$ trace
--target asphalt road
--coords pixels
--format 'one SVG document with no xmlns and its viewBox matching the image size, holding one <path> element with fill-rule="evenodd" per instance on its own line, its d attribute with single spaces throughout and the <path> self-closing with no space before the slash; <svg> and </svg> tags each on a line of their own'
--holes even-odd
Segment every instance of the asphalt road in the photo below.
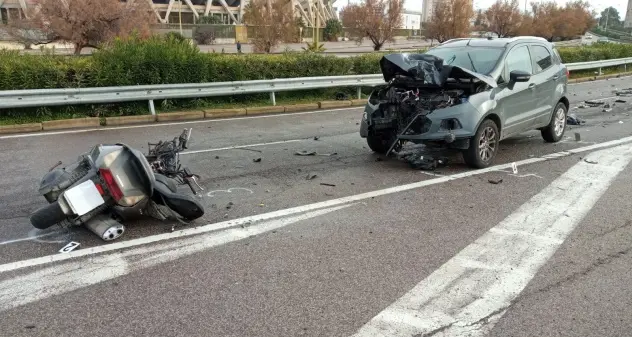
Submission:
<svg viewBox="0 0 632 337">
<path fill-rule="evenodd" d="M 585 126 L 569 126 L 566 139 L 557 144 L 544 144 L 538 132 L 529 132 L 502 142 L 496 166 L 486 170 L 468 170 L 458 155 L 450 154 L 450 165 L 435 172 L 416 171 L 398 160 L 378 160 L 357 133 L 362 109 L 344 109 L 321 112 L 48 134 L 0 137 L 0 318 L 3 336 L 91 335 L 96 336 L 347 336 L 351 335 L 432 336 L 627 336 L 632 327 L 630 274 L 632 225 L 630 194 L 632 147 L 632 96 L 605 112 L 602 107 L 579 107 L 585 99 L 597 99 L 614 104 L 613 90 L 632 87 L 632 77 L 570 85 L 571 112 L 586 120 Z M 192 147 L 182 158 L 185 164 L 201 175 L 207 214 L 193 226 L 171 228 L 172 224 L 153 221 L 129 224 L 125 235 L 116 243 L 104 244 L 93 234 L 83 229 L 33 231 L 27 215 L 45 202 L 35 191 L 40 177 L 59 160 L 69 163 L 94 143 L 122 142 L 146 150 L 147 142 L 174 137 L 185 127 L 193 127 Z M 56 252 L 69 241 L 82 243 L 75 256 Z M 305 150 L 332 156 L 299 156 L 294 153 Z M 517 162 L 518 174 L 513 174 L 509 164 Z"/>
</svg>

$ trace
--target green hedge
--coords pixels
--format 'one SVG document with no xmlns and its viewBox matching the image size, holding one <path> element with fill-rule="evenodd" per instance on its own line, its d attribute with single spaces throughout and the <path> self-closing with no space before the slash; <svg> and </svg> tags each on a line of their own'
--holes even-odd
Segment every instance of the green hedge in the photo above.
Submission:
<svg viewBox="0 0 632 337">
<path fill-rule="evenodd" d="M 350 57 L 339 57 L 297 52 L 277 55 L 204 53 L 188 41 L 168 35 L 142 41 L 134 39 L 117 41 L 103 50 L 96 51 L 92 56 L 65 56 L 49 54 L 39 55 L 22 55 L 15 51 L 0 51 L 0 90 L 51 88 L 65 88 L 155 84 L 214 82 L 319 76 L 329 76 L 379 73 L 379 60 L 384 53 L 373 53 Z M 7 123 L 7 119 L 26 118 L 42 119 L 93 116 L 124 115 L 145 113 L 147 109 L 146 102 L 119 104 L 57 107 L 50 108 L 5 110 L 0 111 L 0 124 Z M 560 55 L 565 63 L 627 57 L 632 57 L 632 44 L 596 43 L 590 46 L 560 48 Z M 157 101 L 158 108 L 165 110 L 188 108 L 224 106 L 231 104 L 264 104 L 269 101 L 267 94 L 260 94 L 187 100 L 171 100 Z M 337 93 L 342 92 L 354 95 L 355 88 L 335 88 L 326 90 L 297 91 L 277 94 L 277 100 L 298 101 L 309 99 L 334 99 Z"/>
<path fill-rule="evenodd" d="M 43 55 L 21 55 L 14 51 L 0 51 L 0 90 L 48 88 L 112 86 L 129 85 L 213 82 L 319 76 L 329 76 L 379 73 L 379 58 L 384 54 L 374 53 L 351 57 L 326 56 L 313 53 L 289 53 L 276 55 L 203 53 L 188 42 L 174 37 L 156 37 L 145 41 L 132 40 L 118 41 L 108 48 L 95 52 L 92 56 L 74 57 L 47 54 Z M 560 54 L 564 62 L 575 62 L 626 57 L 632 57 L 632 45 L 604 43 L 596 43 L 590 46 L 560 48 Z"/>
</svg>

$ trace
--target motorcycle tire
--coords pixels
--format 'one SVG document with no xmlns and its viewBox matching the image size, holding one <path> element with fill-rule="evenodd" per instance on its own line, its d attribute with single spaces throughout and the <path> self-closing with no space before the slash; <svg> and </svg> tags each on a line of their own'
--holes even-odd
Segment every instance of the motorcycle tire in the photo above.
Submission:
<svg viewBox="0 0 632 337">
<path fill-rule="evenodd" d="M 61 208 L 58 201 L 55 202 L 40 208 L 33 213 L 30 218 L 31 224 L 36 228 L 41 229 L 45 229 L 50 227 L 65 220 L 67 216 L 66 215 Z"/>
</svg>

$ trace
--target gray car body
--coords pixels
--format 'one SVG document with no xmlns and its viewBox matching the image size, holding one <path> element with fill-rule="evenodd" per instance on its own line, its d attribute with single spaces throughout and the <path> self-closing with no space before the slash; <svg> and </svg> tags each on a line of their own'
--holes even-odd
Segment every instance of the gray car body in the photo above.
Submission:
<svg viewBox="0 0 632 337">
<path fill-rule="evenodd" d="M 568 107 L 567 92 L 567 77 L 566 70 L 552 44 L 544 39 L 535 37 L 521 37 L 517 38 L 481 39 L 460 39 L 448 41 L 435 48 L 468 48 L 468 44 L 472 47 L 503 47 L 504 51 L 489 76 L 498 83 L 496 88 L 469 96 L 468 102 L 443 109 L 436 110 L 426 116 L 432 123 L 427 132 L 415 136 L 411 141 L 419 143 L 442 141 L 453 134 L 457 140 L 469 139 L 474 136 L 480 124 L 487 118 L 494 120 L 499 127 L 501 140 L 526 131 L 545 127 L 550 123 L 555 106 L 561 101 Z M 512 49 L 527 45 L 531 54 L 532 46 L 544 46 L 552 56 L 553 65 L 540 73 L 532 74 L 529 81 L 509 83 L 509 72 L 506 66 L 506 58 Z M 367 102 L 361 123 L 360 136 L 366 138 L 371 127 L 371 115 L 379 109 L 379 103 L 375 105 Z M 445 130 L 440 128 L 443 119 L 457 118 L 462 125 L 461 129 Z M 535 62 L 531 57 L 533 69 L 536 69 Z M 454 145 L 461 144 L 467 144 L 467 142 L 455 142 Z"/>
</svg>

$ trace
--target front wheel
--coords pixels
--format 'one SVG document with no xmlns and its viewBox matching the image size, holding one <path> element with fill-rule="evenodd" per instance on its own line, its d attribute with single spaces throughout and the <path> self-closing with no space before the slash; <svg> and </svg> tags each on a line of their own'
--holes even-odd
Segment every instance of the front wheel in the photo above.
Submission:
<svg viewBox="0 0 632 337">
<path fill-rule="evenodd" d="M 50 227 L 56 224 L 61 222 L 66 219 L 66 215 L 63 211 L 58 201 L 56 201 L 41 208 L 40 208 L 33 213 L 30 218 L 31 224 L 36 228 L 41 229 L 45 229 Z"/>
<path fill-rule="evenodd" d="M 485 168 L 491 165 L 498 151 L 500 134 L 499 136 L 498 127 L 494 121 L 487 119 L 481 123 L 474 136 L 470 140 L 469 148 L 462 152 L 465 163 L 472 168 Z"/>
<path fill-rule="evenodd" d="M 564 134 L 566 125 L 567 117 L 567 108 L 565 104 L 559 101 L 554 110 L 550 123 L 546 127 L 541 130 L 542 137 L 546 142 L 553 143 L 559 142 L 562 138 Z"/>
<path fill-rule="evenodd" d="M 378 133 L 372 130 L 370 130 L 367 137 L 367 143 L 370 149 L 376 153 L 381 154 L 385 154 L 390 148 L 395 141 L 397 136 L 395 130 L 385 130 Z M 396 151 L 400 150 L 397 145 L 394 149 Z"/>
</svg>

